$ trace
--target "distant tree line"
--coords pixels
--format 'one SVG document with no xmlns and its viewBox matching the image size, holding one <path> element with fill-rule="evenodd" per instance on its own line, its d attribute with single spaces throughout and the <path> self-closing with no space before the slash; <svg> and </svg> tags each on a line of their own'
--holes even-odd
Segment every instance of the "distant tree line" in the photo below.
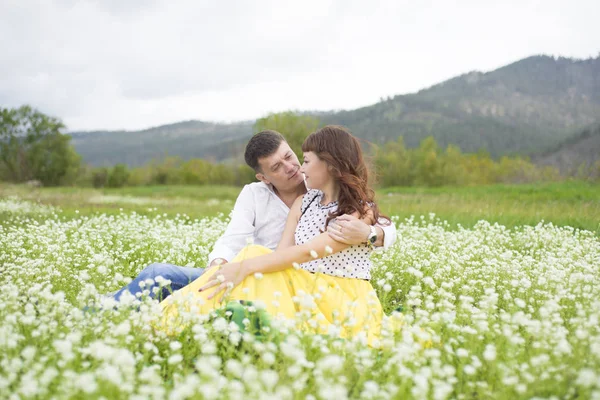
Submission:
<svg viewBox="0 0 600 400">
<path fill-rule="evenodd" d="M 15 109 L 0 108 L 0 180 L 14 183 L 35 182 L 45 186 L 70 186 L 115 187 L 149 185 L 205 185 L 209 184 L 240 185 L 255 181 L 255 172 L 245 165 L 212 163 L 202 159 L 183 160 L 178 157 L 169 157 L 141 167 L 131 168 L 121 163 L 111 167 L 91 167 L 83 164 L 70 143 L 70 136 L 62 133 L 64 126 L 60 120 L 47 116 L 28 106 Z M 523 157 L 503 157 L 494 161 L 487 152 L 463 153 L 456 145 L 448 145 L 445 149 L 441 148 L 433 137 L 425 138 L 417 148 L 407 148 L 402 137 L 380 146 L 366 144 L 365 150 L 370 154 L 378 186 L 410 186 L 479 185 L 497 183 L 529 183 L 567 179 L 554 167 L 536 165 Z M 289 112 L 268 115 L 258 120 L 254 127 L 255 133 L 268 128 L 282 132 L 301 160 L 301 144 L 307 136 L 321 125 L 315 117 Z M 600 182 L 600 161 L 593 165 L 580 166 L 574 178 Z"/>
<path fill-rule="evenodd" d="M 122 164 L 118 164 L 112 167 L 101 167 L 97 168 L 85 167 L 76 184 L 85 186 L 102 187 L 113 187 L 156 185 L 242 185 L 255 180 L 255 172 L 245 165 L 231 165 L 212 163 L 202 159 L 193 159 L 185 161 L 178 157 L 168 157 L 163 160 L 153 162 L 145 166 L 132 168 Z"/>
<path fill-rule="evenodd" d="M 492 159 L 488 153 L 484 151 L 476 153 L 463 153 L 456 145 L 448 145 L 445 150 L 440 147 L 432 136 L 423 140 L 418 148 L 408 149 L 404 146 L 403 138 L 399 137 L 397 141 L 388 143 L 384 146 L 376 148 L 374 159 L 380 185 L 385 187 L 394 186 L 420 186 L 433 187 L 446 185 L 450 186 L 481 185 L 497 183 L 528 183 L 554 181 L 565 179 L 556 168 L 551 166 L 540 167 L 532 163 L 526 158 L 504 156 L 497 160 Z"/>
</svg>

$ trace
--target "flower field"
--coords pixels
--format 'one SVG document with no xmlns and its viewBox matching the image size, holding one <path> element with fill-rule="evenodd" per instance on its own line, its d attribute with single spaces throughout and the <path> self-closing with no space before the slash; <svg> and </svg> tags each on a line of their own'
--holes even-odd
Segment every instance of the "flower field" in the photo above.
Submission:
<svg viewBox="0 0 600 400">
<path fill-rule="evenodd" d="M 390 317 L 404 320 L 403 328 L 385 335 L 378 348 L 368 347 L 362 338 L 348 340 L 296 332 L 281 324 L 273 324 L 271 335 L 262 336 L 241 328 L 224 314 L 211 317 L 189 315 L 190 326 L 175 337 L 153 328 L 160 315 L 157 303 L 145 298 L 110 305 L 90 313 L 81 310 L 131 281 L 146 265 L 155 262 L 204 267 L 210 248 L 226 227 L 226 217 L 192 218 L 182 214 L 172 217 L 157 211 L 147 216 L 128 211 L 113 215 L 97 213 L 66 218 L 59 209 L 13 198 L 0 200 L 0 294 L 0 398 L 117 398 L 160 399 L 164 398 L 381 399 L 395 398 L 440 399 L 600 398 L 600 240 L 594 232 L 545 224 L 509 228 L 481 220 L 474 227 L 457 229 L 431 215 L 395 220 L 399 239 L 389 252 L 374 254 L 375 267 L 372 282 L 387 314 L 401 307 L 403 312 Z"/>
</svg>

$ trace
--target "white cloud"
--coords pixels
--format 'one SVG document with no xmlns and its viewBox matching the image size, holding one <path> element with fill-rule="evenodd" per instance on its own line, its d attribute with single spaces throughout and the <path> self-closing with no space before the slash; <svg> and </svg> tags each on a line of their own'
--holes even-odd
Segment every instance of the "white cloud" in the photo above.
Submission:
<svg viewBox="0 0 600 400">
<path fill-rule="evenodd" d="M 7 0 L 0 7 L 0 105 L 12 106 L 28 103 L 63 119 L 70 129 L 135 129 L 186 119 L 229 121 L 257 118 L 268 112 L 289 109 L 334 109 L 359 107 L 375 102 L 381 97 L 415 91 L 469 70 L 490 70 L 527 56 L 541 53 L 577 57 L 596 56 L 600 50 L 596 38 L 600 36 L 600 28 L 594 19 L 600 10 L 595 0 L 574 2 L 546 1 L 493 2 L 477 1 L 450 2 L 358 1 L 264 1 L 260 2 L 168 1 L 25 1 Z"/>
</svg>

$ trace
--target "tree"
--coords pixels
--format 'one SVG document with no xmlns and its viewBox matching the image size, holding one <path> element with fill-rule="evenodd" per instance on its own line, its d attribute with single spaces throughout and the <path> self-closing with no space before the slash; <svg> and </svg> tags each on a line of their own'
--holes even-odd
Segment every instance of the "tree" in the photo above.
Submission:
<svg viewBox="0 0 600 400">
<path fill-rule="evenodd" d="M 311 116 L 305 115 L 301 115 L 288 111 L 289 112 L 274 113 L 257 120 L 254 126 L 254 132 L 257 133 L 264 130 L 274 130 L 282 134 L 292 149 L 299 158 L 302 154 L 301 145 L 309 134 L 317 130 L 319 125 L 319 120 Z"/>
<path fill-rule="evenodd" d="M 208 183 L 210 174 L 211 164 L 210 162 L 200 159 L 191 159 L 183 164 L 180 169 L 181 171 L 182 179 L 185 184 L 192 184 L 203 185 Z"/>
<path fill-rule="evenodd" d="M 4 179 L 14 182 L 23 182 L 34 179 L 39 180 L 44 186 L 54 186 L 70 183 L 74 180 L 81 165 L 81 159 L 70 144 L 71 137 L 60 132 L 66 127 L 60 120 L 46 115 L 26 105 L 16 109 L 0 108 L 0 165 Z"/>
<path fill-rule="evenodd" d="M 415 167 L 416 177 L 415 184 L 422 186 L 439 186 L 443 184 L 443 166 L 441 157 L 439 157 L 440 151 L 436 141 L 431 135 L 421 142 L 419 148 L 415 150 Z"/>
<path fill-rule="evenodd" d="M 96 168 L 92 170 L 91 174 L 91 178 L 92 186 L 95 188 L 102 188 L 106 186 L 107 186 L 108 181 L 109 171 L 107 167 L 102 167 L 100 168 Z"/>
<path fill-rule="evenodd" d="M 384 147 L 377 147 L 374 158 L 378 179 L 380 184 L 385 187 L 396 186 L 410 186 L 413 182 L 413 176 L 411 164 L 411 157 L 404 144 L 403 136 L 399 136 L 396 142 L 388 142 Z"/>
<path fill-rule="evenodd" d="M 111 188 L 119 188 L 124 186 L 128 183 L 128 179 L 130 174 L 128 169 L 126 165 L 121 163 L 114 166 L 109 174 L 107 182 L 107 186 Z"/>
</svg>

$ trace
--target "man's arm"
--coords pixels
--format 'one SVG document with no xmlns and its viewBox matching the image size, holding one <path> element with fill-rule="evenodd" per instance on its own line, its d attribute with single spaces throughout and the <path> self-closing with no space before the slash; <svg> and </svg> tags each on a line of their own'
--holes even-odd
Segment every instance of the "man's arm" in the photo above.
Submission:
<svg viewBox="0 0 600 400">
<path fill-rule="evenodd" d="M 233 259 L 235 256 L 247 243 L 248 238 L 254 237 L 255 204 L 254 197 L 249 185 L 246 185 L 239 194 L 232 212 L 230 221 L 223 235 L 217 240 L 213 249 L 208 258 L 210 267 L 220 261 L 223 264 Z"/>
<path fill-rule="evenodd" d="M 375 244 L 376 247 L 382 247 L 387 250 L 396 243 L 397 235 L 397 229 L 393 221 L 389 220 L 389 224 L 386 225 L 386 220 L 379 219 L 381 220 L 375 225 L 376 229 L 381 229 L 383 232 L 383 238 L 382 236 L 383 243 L 379 244 Z M 379 236 L 378 239 L 379 242 Z"/>
</svg>

